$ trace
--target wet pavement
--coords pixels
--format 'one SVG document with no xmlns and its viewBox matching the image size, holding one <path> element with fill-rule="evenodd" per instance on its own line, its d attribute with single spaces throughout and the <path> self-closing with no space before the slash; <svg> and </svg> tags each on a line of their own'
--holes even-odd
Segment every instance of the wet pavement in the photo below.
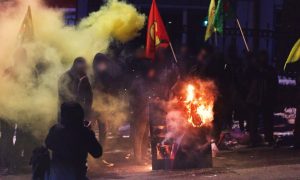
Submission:
<svg viewBox="0 0 300 180">
<path fill-rule="evenodd" d="M 109 167 L 103 164 L 101 160 L 89 160 L 89 174 L 90 179 L 135 179 L 139 180 L 144 179 L 219 179 L 300 179 L 300 151 L 293 150 L 286 147 L 275 148 L 267 147 L 252 148 L 240 147 L 233 150 L 220 152 L 219 156 L 213 159 L 213 168 L 205 169 L 198 169 L 174 171 L 151 171 L 151 164 L 145 165 L 135 165 L 127 154 L 130 153 L 130 143 L 123 142 L 124 146 L 122 149 L 108 149 L 105 154 L 105 160 L 115 163 L 113 167 Z M 30 179 L 30 174 L 21 174 L 14 176 L 6 176 L 0 177 L 1 180 L 17 180 Z"/>
<path fill-rule="evenodd" d="M 222 151 L 219 156 L 213 159 L 213 168 L 205 169 L 199 169 L 176 171 L 151 171 L 151 166 L 137 166 L 120 163 L 116 163 L 115 167 L 109 168 L 105 167 L 98 171 L 90 173 L 91 179 L 200 179 L 205 179 L 209 178 L 220 179 L 300 179 L 300 151 L 292 150 L 286 147 L 276 148 L 276 149 L 268 147 L 262 147 L 258 148 L 242 148 L 230 151 Z"/>
</svg>

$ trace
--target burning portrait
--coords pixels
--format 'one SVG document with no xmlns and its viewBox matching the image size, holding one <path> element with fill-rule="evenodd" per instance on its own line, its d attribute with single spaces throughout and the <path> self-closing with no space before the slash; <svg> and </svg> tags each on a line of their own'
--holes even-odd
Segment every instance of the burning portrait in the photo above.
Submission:
<svg viewBox="0 0 300 180">
<path fill-rule="evenodd" d="M 214 118 L 214 114 L 213 110 L 217 92 L 214 82 L 195 79 L 190 79 L 185 81 L 180 81 L 173 87 L 171 95 L 170 101 L 166 103 L 153 105 L 151 109 L 154 110 L 151 114 L 156 114 L 156 118 L 152 119 L 150 114 L 150 124 L 152 127 L 152 149 L 154 157 L 153 161 L 154 169 L 179 169 L 212 167 L 211 154 L 211 137 L 212 125 Z M 161 117 L 157 117 L 156 111 L 164 109 L 164 114 L 160 113 Z M 155 121 L 159 121 L 159 118 L 161 121 L 159 126 L 155 126 Z M 158 132 L 159 136 L 154 136 Z"/>
</svg>

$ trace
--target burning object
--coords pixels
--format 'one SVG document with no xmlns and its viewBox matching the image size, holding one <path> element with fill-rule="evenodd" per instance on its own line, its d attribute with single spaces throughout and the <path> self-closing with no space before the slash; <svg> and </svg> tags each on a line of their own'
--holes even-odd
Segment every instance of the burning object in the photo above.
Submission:
<svg viewBox="0 0 300 180">
<path fill-rule="evenodd" d="M 211 142 L 210 136 L 213 118 L 214 117 L 213 110 L 216 94 L 216 89 L 213 82 L 209 81 L 190 80 L 190 81 L 179 82 L 173 89 L 173 98 L 167 103 L 153 103 L 150 107 L 150 127 L 152 151 L 152 161 L 153 169 L 179 169 L 212 167 Z"/>
<path fill-rule="evenodd" d="M 200 127 L 204 125 L 208 125 L 212 122 L 213 118 L 213 109 L 214 99 L 208 95 L 203 92 L 200 87 L 197 86 L 192 84 L 188 84 L 186 88 L 186 98 L 184 102 L 186 110 L 186 112 L 188 116 L 188 122 L 194 127 Z"/>
</svg>

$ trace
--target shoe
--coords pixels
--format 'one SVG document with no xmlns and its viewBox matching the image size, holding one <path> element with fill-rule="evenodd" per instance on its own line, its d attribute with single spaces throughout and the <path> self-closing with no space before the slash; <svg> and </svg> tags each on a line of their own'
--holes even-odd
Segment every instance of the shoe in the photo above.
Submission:
<svg viewBox="0 0 300 180">
<path fill-rule="evenodd" d="M 110 163 L 105 160 L 102 160 L 102 162 L 105 166 L 109 167 L 113 167 L 115 165 L 112 163 Z"/>
</svg>

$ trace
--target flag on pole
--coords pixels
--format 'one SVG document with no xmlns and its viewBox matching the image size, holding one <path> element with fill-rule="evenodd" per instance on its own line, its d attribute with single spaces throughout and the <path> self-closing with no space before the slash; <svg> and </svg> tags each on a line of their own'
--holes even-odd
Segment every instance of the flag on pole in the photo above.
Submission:
<svg viewBox="0 0 300 180">
<path fill-rule="evenodd" d="M 19 39 L 21 43 L 26 42 L 24 41 L 29 41 L 33 40 L 34 36 L 33 25 L 32 17 L 31 8 L 29 5 L 26 13 L 26 14 L 22 23 L 21 26 L 18 36 Z"/>
<path fill-rule="evenodd" d="M 216 9 L 214 20 L 213 24 L 216 30 L 216 32 L 223 33 L 223 30 L 224 20 L 234 18 L 235 16 L 235 3 L 230 0 L 218 0 L 218 3 Z"/>
<path fill-rule="evenodd" d="M 213 25 L 215 29 L 216 32 L 223 33 L 224 16 L 224 11 L 223 0 L 219 0 L 216 8 L 215 15 L 213 21 Z"/>
<path fill-rule="evenodd" d="M 157 7 L 156 0 L 153 0 L 152 3 L 150 13 L 148 19 L 147 37 L 146 46 L 146 57 L 150 58 L 150 59 L 154 60 L 155 56 L 155 52 L 157 48 L 161 47 L 165 48 L 169 46 L 170 40 L 165 27 L 162 19 L 160 15 L 159 11 Z"/>
<path fill-rule="evenodd" d="M 233 18 L 235 13 L 235 3 L 230 0 L 218 0 L 217 7 L 215 4 L 215 0 L 211 0 L 210 7 L 209 5 L 208 20 L 208 24 L 205 37 L 205 41 L 207 41 L 211 36 L 214 32 L 218 32 L 222 34 L 223 33 L 224 25 L 224 20 L 227 19 Z"/>
<path fill-rule="evenodd" d="M 284 66 L 284 71 L 286 68 L 287 64 L 292 63 L 294 63 L 300 60 L 300 39 L 298 39 L 298 40 L 293 47 Z"/>
<path fill-rule="evenodd" d="M 215 0 L 211 0 L 208 11 L 208 23 L 205 35 L 205 41 L 207 41 L 212 35 L 215 31 L 215 28 L 213 23 L 214 21 L 215 15 L 215 11 L 216 7 L 215 4 Z"/>
</svg>

